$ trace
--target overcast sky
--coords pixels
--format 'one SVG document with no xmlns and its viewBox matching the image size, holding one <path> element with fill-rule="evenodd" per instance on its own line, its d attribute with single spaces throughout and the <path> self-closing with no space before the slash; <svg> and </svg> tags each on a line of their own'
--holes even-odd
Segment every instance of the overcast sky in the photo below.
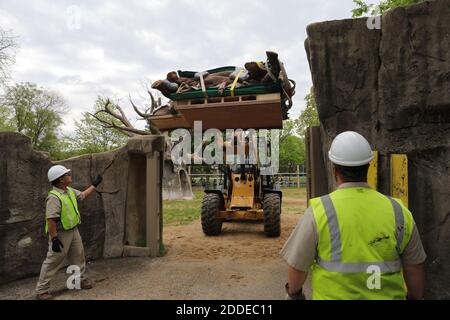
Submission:
<svg viewBox="0 0 450 320">
<path fill-rule="evenodd" d="M 354 5 L 352 0 L 279 0 L 275 1 L 235 0 L 218 1 L 214 0 L 118 0 L 100 1 L 0 0 L 0 26 L 4 29 L 11 29 L 18 37 L 17 41 L 20 47 L 13 70 L 12 82 L 33 82 L 48 89 L 58 91 L 67 101 L 70 111 L 65 117 L 64 132 L 73 132 L 73 121 L 80 118 L 82 112 L 91 111 L 97 95 L 102 94 L 117 97 L 131 119 L 137 119 L 127 101 L 129 92 L 141 104 L 145 104 L 142 82 L 164 79 L 167 72 L 174 70 L 203 70 L 226 65 L 243 66 L 247 61 L 265 60 L 265 50 L 276 50 L 286 66 L 289 77 L 297 81 L 297 92 L 290 118 L 299 116 L 304 106 L 303 98 L 309 92 L 311 78 L 304 48 L 307 25 L 313 22 L 349 18 Z M 137 123 L 138 128 L 144 123 Z"/>
</svg>

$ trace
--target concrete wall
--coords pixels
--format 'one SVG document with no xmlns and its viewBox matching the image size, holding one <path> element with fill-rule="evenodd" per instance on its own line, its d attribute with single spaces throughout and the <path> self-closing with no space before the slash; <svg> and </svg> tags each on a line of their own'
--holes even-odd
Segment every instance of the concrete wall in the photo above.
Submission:
<svg viewBox="0 0 450 320">
<path fill-rule="evenodd" d="M 146 192 L 146 186 L 153 175 L 146 175 L 147 157 L 155 152 L 162 156 L 164 151 L 164 137 L 149 136 L 130 139 L 127 146 L 112 152 L 84 156 L 66 160 L 59 163 L 73 170 L 73 187 L 82 191 L 91 184 L 91 179 L 101 173 L 104 179 L 94 195 L 80 203 L 82 222 L 80 229 L 88 259 L 122 257 L 126 245 L 147 246 L 146 221 L 149 207 L 154 203 L 160 204 L 161 189 L 150 197 Z M 47 171 L 53 164 L 47 154 L 32 150 L 30 138 L 16 133 L 0 133 L 0 283 L 38 274 L 47 250 L 47 240 L 44 234 L 45 201 L 47 194 L 51 187 L 47 179 Z M 159 228 L 159 220 L 153 223 Z M 158 233 L 158 240 L 162 238 Z"/>
<path fill-rule="evenodd" d="M 380 151 L 379 186 L 381 192 L 389 193 L 389 155 L 393 153 L 407 153 L 409 160 L 409 205 L 417 224 L 428 255 L 427 266 L 427 298 L 450 298 L 450 100 L 450 0 L 437 0 L 412 6 L 394 9 L 382 16 L 382 30 L 367 28 L 367 19 L 353 19 L 312 24 L 307 28 L 308 38 L 305 44 L 312 74 L 321 125 L 321 137 L 323 144 L 323 155 L 327 154 L 332 140 L 338 133 L 348 130 L 358 131 L 368 139 L 375 150 Z M 328 167 L 328 189 L 333 190 L 329 161 L 324 157 Z"/>
</svg>

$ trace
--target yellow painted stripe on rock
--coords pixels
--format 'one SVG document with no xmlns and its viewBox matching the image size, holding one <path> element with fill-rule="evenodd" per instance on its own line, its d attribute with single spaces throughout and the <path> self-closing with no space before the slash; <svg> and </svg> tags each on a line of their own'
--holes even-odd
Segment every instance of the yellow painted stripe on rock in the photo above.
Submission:
<svg viewBox="0 0 450 320">
<path fill-rule="evenodd" d="M 408 160 L 407 155 L 399 154 L 391 154 L 391 196 L 402 200 L 403 204 L 408 208 Z"/>
<path fill-rule="evenodd" d="M 368 172 L 367 180 L 372 189 L 377 190 L 378 188 L 378 178 L 377 180 L 378 172 L 378 152 L 376 151 L 374 151 L 374 157 L 370 164 Z"/>
</svg>

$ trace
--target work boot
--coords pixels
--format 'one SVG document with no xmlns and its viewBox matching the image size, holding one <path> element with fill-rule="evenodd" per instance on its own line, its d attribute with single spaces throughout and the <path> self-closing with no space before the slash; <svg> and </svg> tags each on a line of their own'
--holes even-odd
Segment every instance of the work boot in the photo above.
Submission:
<svg viewBox="0 0 450 320">
<path fill-rule="evenodd" d="M 89 279 L 85 279 L 81 281 L 81 289 L 88 290 L 93 288 L 93 282 Z"/>
<path fill-rule="evenodd" d="M 48 292 L 45 293 L 37 294 L 36 298 L 38 299 L 36 300 L 52 300 L 55 298 Z"/>
</svg>

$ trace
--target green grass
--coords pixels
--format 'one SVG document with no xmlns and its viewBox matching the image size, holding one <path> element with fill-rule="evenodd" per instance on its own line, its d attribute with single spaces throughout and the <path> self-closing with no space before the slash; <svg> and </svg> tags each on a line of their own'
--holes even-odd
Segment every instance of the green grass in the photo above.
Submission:
<svg viewBox="0 0 450 320">
<path fill-rule="evenodd" d="M 301 189 L 293 188 L 282 188 L 283 195 L 282 208 L 282 214 L 303 214 L 306 209 L 306 188 L 299 188 Z"/>
<path fill-rule="evenodd" d="M 283 197 L 290 198 L 297 198 L 306 199 L 306 188 L 299 188 L 301 189 L 295 188 L 282 188 Z"/>
<path fill-rule="evenodd" d="M 188 224 L 201 218 L 201 208 L 204 192 L 201 190 L 194 190 L 194 200 L 167 200 L 163 202 L 163 209 L 164 225 L 175 225 L 179 226 Z M 303 213 L 306 208 L 306 189 L 304 188 L 299 189 L 295 188 L 282 188 L 283 196 L 282 213 L 297 214 Z"/>
<path fill-rule="evenodd" d="M 200 218 L 201 214 L 201 206 L 204 192 L 195 190 L 194 193 L 194 200 L 167 200 L 163 201 L 163 211 L 164 225 L 183 225 L 188 224 Z"/>
</svg>

